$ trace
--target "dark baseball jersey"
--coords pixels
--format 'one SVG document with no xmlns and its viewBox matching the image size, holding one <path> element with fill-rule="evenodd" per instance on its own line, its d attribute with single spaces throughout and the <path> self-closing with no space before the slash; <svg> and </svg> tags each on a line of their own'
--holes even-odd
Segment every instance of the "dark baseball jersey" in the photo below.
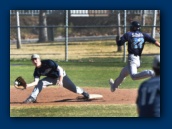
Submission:
<svg viewBox="0 0 172 129">
<path fill-rule="evenodd" d="M 124 44 L 124 43 L 128 41 L 128 53 L 131 54 L 137 55 L 141 56 L 142 51 L 144 47 L 145 42 L 155 43 L 156 41 L 156 40 L 147 34 L 145 33 L 143 33 L 139 31 L 134 31 L 136 32 L 128 32 L 123 35 L 117 43 L 119 47 L 120 46 Z"/>
<path fill-rule="evenodd" d="M 35 68 L 34 75 L 32 75 L 36 78 L 40 78 L 40 76 L 45 76 L 54 78 L 58 78 L 59 76 L 59 71 L 57 70 L 58 64 L 55 62 L 51 60 L 42 60 L 41 63 L 41 67 L 37 68 L 38 67 Z"/>
<path fill-rule="evenodd" d="M 152 78 L 148 80 L 143 82 L 140 86 L 138 92 L 138 96 L 136 102 L 137 105 L 139 110 L 139 116 L 142 117 L 160 117 L 160 77 L 156 77 Z"/>
</svg>

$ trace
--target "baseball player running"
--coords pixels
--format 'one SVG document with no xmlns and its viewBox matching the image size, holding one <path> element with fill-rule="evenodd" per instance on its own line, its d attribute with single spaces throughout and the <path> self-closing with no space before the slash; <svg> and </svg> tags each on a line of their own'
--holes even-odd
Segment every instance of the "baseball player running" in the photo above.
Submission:
<svg viewBox="0 0 172 129">
<path fill-rule="evenodd" d="M 62 86 L 67 89 L 75 93 L 82 94 L 86 99 L 89 98 L 89 94 L 85 91 L 79 87 L 74 84 L 66 74 L 62 67 L 60 67 L 57 63 L 52 60 L 41 60 L 39 55 L 38 54 L 34 54 L 31 56 L 31 60 L 33 64 L 35 67 L 34 73 L 33 74 L 34 78 L 34 82 L 27 84 L 26 83 L 27 87 L 30 87 L 35 86 L 31 94 L 23 103 L 32 103 L 36 102 L 38 95 L 42 90 L 45 87 L 52 85 L 57 85 L 55 84 Z M 42 79 L 40 81 L 40 77 L 43 76 L 47 76 Z"/>
<path fill-rule="evenodd" d="M 131 22 L 130 31 L 124 34 L 117 43 L 118 46 L 122 46 L 124 43 L 128 41 L 128 62 L 127 66 L 126 66 L 122 69 L 120 75 L 116 78 L 115 82 L 113 79 L 110 79 L 109 81 L 111 92 L 114 92 L 118 86 L 122 83 L 126 76 L 130 75 L 133 80 L 143 79 L 144 78 L 153 77 L 155 74 L 153 70 L 145 70 L 139 73 L 137 73 L 137 68 L 140 67 L 140 58 L 142 53 L 143 47 L 144 49 L 145 42 L 149 42 L 154 44 L 159 47 L 160 47 L 160 43 L 153 38 L 147 34 L 140 31 L 141 27 L 140 23 L 136 21 L 132 21 L 134 22 Z"/>
</svg>

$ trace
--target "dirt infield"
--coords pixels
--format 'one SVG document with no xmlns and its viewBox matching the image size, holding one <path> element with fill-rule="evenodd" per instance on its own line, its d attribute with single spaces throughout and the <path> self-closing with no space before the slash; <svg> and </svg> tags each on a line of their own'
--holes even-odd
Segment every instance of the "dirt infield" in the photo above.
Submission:
<svg viewBox="0 0 172 129">
<path fill-rule="evenodd" d="M 84 88 L 85 90 L 91 94 L 99 94 L 103 95 L 103 99 L 91 100 L 86 100 L 88 101 L 81 99 L 77 99 L 78 96 L 82 96 L 69 91 L 68 90 L 61 87 L 49 87 L 42 90 L 37 99 L 37 103 L 31 104 L 29 104 L 30 105 L 38 106 L 43 105 L 47 106 L 50 105 L 60 105 L 87 104 L 135 104 L 135 102 L 137 95 L 137 89 L 118 89 L 113 93 L 107 88 Z M 26 89 L 28 90 L 18 90 L 14 88 L 10 88 L 10 106 L 22 106 L 26 105 L 28 106 L 28 104 L 24 104 L 21 103 L 31 94 L 33 87 L 31 88 Z"/>
</svg>

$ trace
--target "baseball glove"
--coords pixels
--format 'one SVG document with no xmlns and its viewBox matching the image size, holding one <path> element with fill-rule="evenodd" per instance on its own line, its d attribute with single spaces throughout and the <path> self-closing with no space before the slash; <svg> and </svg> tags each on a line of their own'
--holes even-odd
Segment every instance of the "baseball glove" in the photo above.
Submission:
<svg viewBox="0 0 172 129">
<path fill-rule="evenodd" d="M 23 78 L 23 77 L 20 76 L 16 78 L 14 83 L 14 87 L 18 89 L 22 89 L 22 90 L 26 89 L 26 82 Z"/>
</svg>

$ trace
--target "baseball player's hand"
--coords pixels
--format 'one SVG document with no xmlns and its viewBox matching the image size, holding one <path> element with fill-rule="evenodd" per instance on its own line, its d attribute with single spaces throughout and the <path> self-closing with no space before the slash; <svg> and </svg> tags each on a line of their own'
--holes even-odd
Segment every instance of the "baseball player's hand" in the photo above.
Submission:
<svg viewBox="0 0 172 129">
<path fill-rule="evenodd" d="M 63 86 L 63 82 L 58 80 L 57 82 L 57 86 L 58 85 L 62 87 Z"/>
<path fill-rule="evenodd" d="M 155 43 L 156 46 L 160 47 L 160 44 L 157 40 Z"/>
</svg>

